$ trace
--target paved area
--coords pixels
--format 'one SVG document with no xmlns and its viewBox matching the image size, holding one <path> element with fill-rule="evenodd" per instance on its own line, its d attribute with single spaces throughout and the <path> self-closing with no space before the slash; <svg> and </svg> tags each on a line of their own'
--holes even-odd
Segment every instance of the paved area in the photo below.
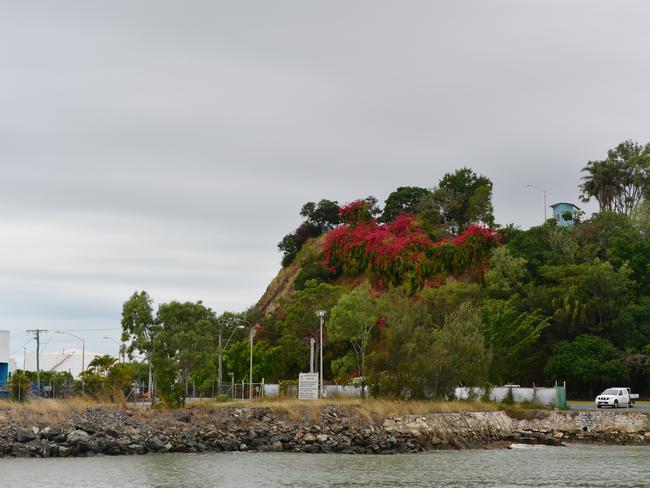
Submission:
<svg viewBox="0 0 650 488">
<path fill-rule="evenodd" d="M 606 411 L 623 412 L 627 411 L 631 412 L 636 411 L 650 412 L 650 402 L 645 402 L 637 403 L 634 407 L 629 409 L 625 408 L 613 409 L 605 407 L 598 410 L 593 402 L 574 402 L 570 401 L 566 403 L 571 410 L 595 410 Z"/>
</svg>

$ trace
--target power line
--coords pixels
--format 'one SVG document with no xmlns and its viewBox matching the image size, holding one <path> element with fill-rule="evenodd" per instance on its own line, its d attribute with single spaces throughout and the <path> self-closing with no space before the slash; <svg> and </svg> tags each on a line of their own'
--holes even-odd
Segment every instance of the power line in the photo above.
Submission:
<svg viewBox="0 0 650 488">
<path fill-rule="evenodd" d="M 121 329 L 111 328 L 98 328 L 96 329 L 57 329 L 59 330 L 67 332 L 83 332 L 102 331 L 121 331 Z"/>
<path fill-rule="evenodd" d="M 21 350 L 28 344 L 36 338 L 33 337 L 26 341 L 26 342 L 13 352 L 11 353 L 12 357 L 14 355 Z"/>
</svg>

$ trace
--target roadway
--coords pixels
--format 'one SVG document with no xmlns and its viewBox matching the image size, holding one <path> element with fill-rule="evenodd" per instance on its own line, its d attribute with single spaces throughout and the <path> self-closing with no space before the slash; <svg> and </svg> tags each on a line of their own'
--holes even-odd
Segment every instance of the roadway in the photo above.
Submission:
<svg viewBox="0 0 650 488">
<path fill-rule="evenodd" d="M 635 411 L 650 412 L 650 402 L 637 402 L 633 408 L 623 408 L 613 409 L 606 407 L 599 409 L 596 408 L 594 402 L 580 401 L 568 401 L 567 406 L 572 410 L 592 410 L 620 412 L 627 412 L 625 411 L 633 412 Z"/>
</svg>

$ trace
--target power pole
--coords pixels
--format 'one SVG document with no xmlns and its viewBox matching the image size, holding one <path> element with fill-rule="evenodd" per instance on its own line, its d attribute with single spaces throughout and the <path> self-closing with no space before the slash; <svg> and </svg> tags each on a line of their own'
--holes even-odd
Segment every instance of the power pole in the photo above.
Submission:
<svg viewBox="0 0 650 488">
<path fill-rule="evenodd" d="M 36 329 L 34 330 L 27 330 L 26 333 L 31 333 L 35 335 L 36 343 L 36 358 L 37 380 L 37 387 L 40 395 L 40 386 L 41 388 L 40 379 L 40 334 L 47 332 L 47 330 L 41 329 Z"/>
</svg>

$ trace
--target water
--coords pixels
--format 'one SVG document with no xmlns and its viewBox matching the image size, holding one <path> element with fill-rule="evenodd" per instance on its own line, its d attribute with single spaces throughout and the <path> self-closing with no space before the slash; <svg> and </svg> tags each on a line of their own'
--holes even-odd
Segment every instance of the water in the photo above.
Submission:
<svg viewBox="0 0 650 488">
<path fill-rule="evenodd" d="M 263 487 L 502 487 L 650 487 L 650 447 L 574 445 L 568 447 L 515 446 L 512 450 L 467 450 L 384 456 L 323 454 L 257 453 L 164 454 L 140 456 L 60 459 L 0 459 L 0 487 L 5 488 L 38 487 L 45 486 L 57 488 L 127 488 L 164 487 L 185 488 L 258 486 Z"/>
</svg>

